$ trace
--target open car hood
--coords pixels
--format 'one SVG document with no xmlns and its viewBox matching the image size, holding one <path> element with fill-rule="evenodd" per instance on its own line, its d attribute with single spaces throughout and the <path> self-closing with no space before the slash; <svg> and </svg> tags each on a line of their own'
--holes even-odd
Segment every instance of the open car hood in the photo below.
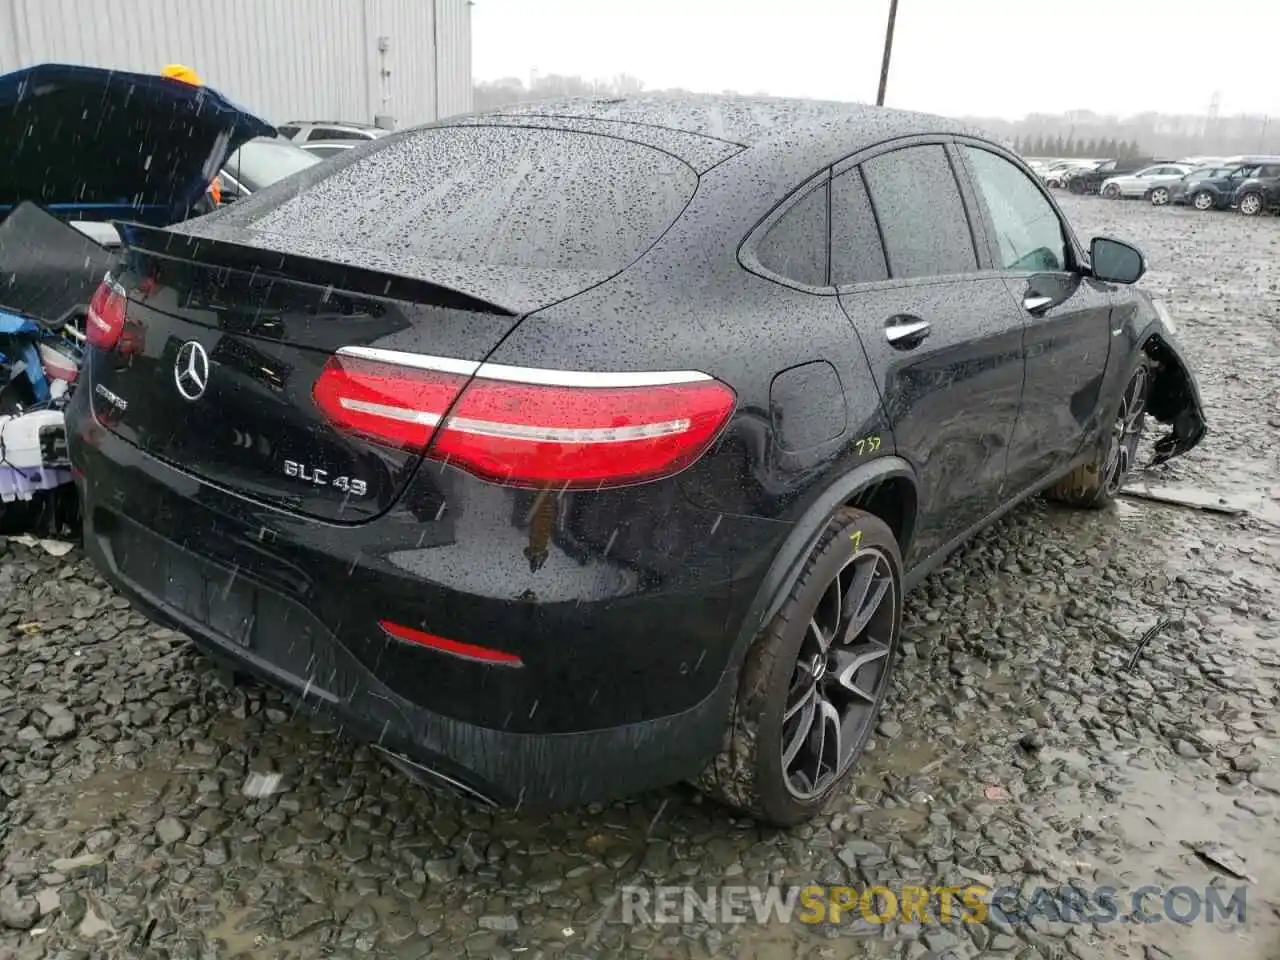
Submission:
<svg viewBox="0 0 1280 960">
<path fill-rule="evenodd" d="M 198 87 L 161 76 L 62 64 L 42 64 L 0 76 L 0 217 L 22 201 L 34 201 L 67 220 L 96 221 L 124 218 L 163 226 L 185 218 L 231 152 L 254 136 L 275 136 L 275 130 L 262 119 L 245 112 L 208 87 Z"/>
</svg>

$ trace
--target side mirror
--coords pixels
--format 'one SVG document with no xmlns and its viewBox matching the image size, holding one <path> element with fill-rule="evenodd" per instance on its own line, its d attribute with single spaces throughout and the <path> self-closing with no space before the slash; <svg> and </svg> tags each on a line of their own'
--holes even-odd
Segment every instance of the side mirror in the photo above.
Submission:
<svg viewBox="0 0 1280 960">
<path fill-rule="evenodd" d="M 1120 241 L 1104 237 L 1096 237 L 1091 242 L 1090 255 L 1092 275 L 1101 281 L 1123 284 L 1134 284 L 1145 274 L 1146 266 L 1144 258 L 1138 249 Z"/>
</svg>

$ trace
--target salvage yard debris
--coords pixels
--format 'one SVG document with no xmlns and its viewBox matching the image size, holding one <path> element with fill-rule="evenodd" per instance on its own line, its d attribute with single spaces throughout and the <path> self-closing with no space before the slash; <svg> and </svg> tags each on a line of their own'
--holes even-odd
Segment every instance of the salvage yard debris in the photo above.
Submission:
<svg viewBox="0 0 1280 960">
<path fill-rule="evenodd" d="M 1204 861 L 1233 877 L 1244 880 L 1252 884 L 1257 884 L 1257 879 L 1249 873 L 1242 858 L 1228 847 L 1214 843 L 1191 844 L 1191 849 Z"/>
<path fill-rule="evenodd" d="M 54 533 L 77 526 L 77 504 L 68 456 L 63 411 L 71 397 L 83 356 L 94 294 L 118 262 L 120 235 L 113 222 L 134 222 L 165 226 L 201 211 L 210 173 L 250 138 L 276 134 L 270 124 L 235 107 L 215 91 L 153 75 L 60 64 L 43 64 L 0 75 L 0 139 L 8 148 L 0 153 L 0 532 Z M 53 163 L 49 158 L 100 157 L 99 161 Z"/>
<path fill-rule="evenodd" d="M 1127 484 L 1120 492 L 1121 496 L 1232 516 L 1254 515 L 1261 519 L 1280 523 L 1280 511 L 1266 501 L 1261 495 L 1249 496 L 1242 494 L 1222 494 L 1190 487 L 1158 486 L 1138 481 Z"/>
<path fill-rule="evenodd" d="M 1132 671 L 1136 665 L 1143 651 L 1153 638 L 1166 629 L 1172 627 L 1179 627 L 1183 625 L 1182 620 L 1172 619 L 1167 619 L 1161 621 L 1144 633 L 1138 643 L 1126 666 L 1126 671 Z"/>
</svg>

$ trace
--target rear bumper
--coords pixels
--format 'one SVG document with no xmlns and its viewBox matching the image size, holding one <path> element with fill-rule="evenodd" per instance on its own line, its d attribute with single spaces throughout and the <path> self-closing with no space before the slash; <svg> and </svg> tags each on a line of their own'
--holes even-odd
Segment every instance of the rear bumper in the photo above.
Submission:
<svg viewBox="0 0 1280 960">
<path fill-rule="evenodd" d="M 203 482 L 139 450 L 100 426 L 83 400 L 79 389 L 68 413 L 69 446 L 82 498 L 86 551 L 109 582 L 151 616 L 187 633 L 201 648 L 339 719 L 343 727 L 489 801 L 505 805 L 567 807 L 624 796 L 695 776 L 720 746 L 735 683 L 730 650 L 745 608 L 756 588 L 785 525 L 709 514 L 686 504 L 627 518 L 611 512 L 603 529 L 581 503 L 549 531 L 540 567 L 519 547 L 531 543 L 528 529 L 513 541 L 496 521 L 473 525 L 483 496 L 516 496 L 467 477 L 452 477 L 447 492 L 457 521 L 444 531 L 412 516 L 389 515 L 347 529 L 280 513 Z M 388 637 L 376 627 L 380 619 L 520 656 L 521 668 L 468 661 Z M 507 504 L 501 519 L 510 527 L 526 512 Z M 572 564 L 555 553 L 571 548 L 579 552 Z M 698 544 L 702 521 L 715 538 Z M 505 563 L 513 542 L 520 566 Z M 632 532 L 610 535 L 631 520 Z"/>
<path fill-rule="evenodd" d="M 494 805 L 563 808 L 626 796 L 695 776 L 718 748 L 729 707 L 732 676 L 727 672 L 710 696 L 681 714 L 602 730 L 565 734 L 513 734 L 445 717 L 396 694 L 303 611 L 294 610 L 300 630 L 260 649 L 247 649 L 174 607 L 121 573 L 110 546 L 110 539 L 85 521 L 85 544 L 88 554 L 111 584 L 154 620 L 185 632 L 205 654 L 279 688 L 309 710 L 338 720 L 346 733 L 376 745 L 394 761 L 408 762 L 423 779 Z"/>
</svg>

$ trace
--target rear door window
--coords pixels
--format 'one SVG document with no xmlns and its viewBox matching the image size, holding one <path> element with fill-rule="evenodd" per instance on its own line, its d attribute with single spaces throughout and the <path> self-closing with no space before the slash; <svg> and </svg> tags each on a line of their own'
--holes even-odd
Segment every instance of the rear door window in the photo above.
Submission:
<svg viewBox="0 0 1280 960">
<path fill-rule="evenodd" d="M 836 285 L 883 280 L 888 278 L 888 271 L 874 212 L 860 172 L 856 167 L 834 178 L 831 185 L 831 282 Z"/>
<path fill-rule="evenodd" d="M 977 267 L 976 253 L 969 224 L 956 180 L 943 145 L 923 145 L 896 150 L 865 161 L 862 167 L 870 197 L 880 224 L 890 275 L 895 279 L 956 274 L 974 271 Z"/>
<path fill-rule="evenodd" d="M 305 174 L 285 191 L 267 191 L 241 212 L 254 214 L 248 229 L 346 249 L 362 259 L 444 261 L 475 265 L 616 272 L 634 261 L 679 217 L 698 185 L 693 168 L 669 154 L 622 139 L 560 130 L 493 126 L 427 128 L 381 138 L 357 158 L 344 157 L 317 168 L 314 180 Z"/>
<path fill-rule="evenodd" d="M 789 208 L 767 231 L 757 250 L 757 255 L 762 266 L 780 276 L 798 283 L 811 286 L 823 286 L 827 285 L 828 255 L 828 188 L 826 182 L 820 187 L 812 190 Z"/>
</svg>

